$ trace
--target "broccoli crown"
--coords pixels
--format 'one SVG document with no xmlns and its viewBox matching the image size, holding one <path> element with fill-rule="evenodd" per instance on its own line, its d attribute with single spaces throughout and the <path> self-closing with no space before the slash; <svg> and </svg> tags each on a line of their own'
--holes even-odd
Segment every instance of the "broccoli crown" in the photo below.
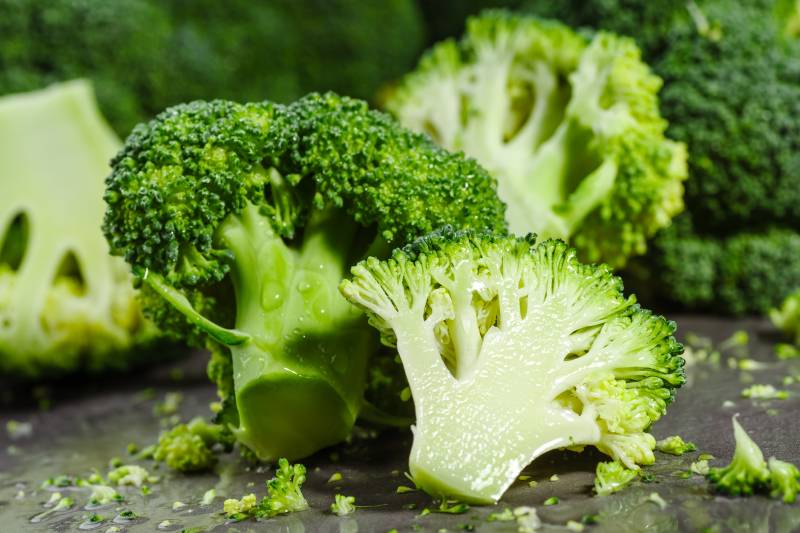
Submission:
<svg viewBox="0 0 800 533">
<path fill-rule="evenodd" d="M 594 488 L 597 495 L 601 496 L 605 496 L 623 489 L 638 477 L 639 473 L 638 470 L 629 469 L 617 461 L 610 461 L 597 463 Z"/>
<path fill-rule="evenodd" d="M 0 371 L 31 378 L 76 371 L 125 367 L 134 360 L 128 350 L 154 337 L 154 328 L 144 320 L 125 263 L 108 255 L 108 246 L 99 230 L 103 211 L 103 178 L 108 172 L 108 160 L 119 147 L 119 142 L 98 113 L 89 82 L 76 81 L 40 91 L 0 98 Z"/>
<path fill-rule="evenodd" d="M 685 17 L 673 26 L 669 34 L 670 45 L 653 65 L 666 82 L 662 94 L 663 112 L 670 122 L 669 134 L 689 145 L 691 179 L 687 183 L 687 206 L 696 216 L 695 222 L 700 230 L 717 233 L 739 231 L 769 224 L 781 224 L 790 227 L 800 227 L 800 157 L 796 148 L 800 142 L 800 121 L 795 119 L 800 113 L 800 43 L 783 40 L 778 20 L 769 13 L 775 2 L 762 0 L 746 2 L 732 10 L 726 1 L 702 1 L 699 11 L 712 29 L 705 31 L 698 27 L 696 17 Z"/>
<path fill-rule="evenodd" d="M 363 256 L 383 253 L 390 243 L 402 244 L 447 222 L 466 228 L 503 227 L 503 205 L 494 192 L 494 180 L 473 161 L 438 148 L 426 137 L 406 131 L 386 115 L 369 110 L 364 102 L 329 94 L 309 96 L 288 106 L 266 102 L 239 105 L 228 101 L 196 102 L 171 108 L 146 125 L 137 126 L 113 162 L 113 174 L 107 179 L 105 231 L 113 252 L 124 256 L 148 287 L 143 292 L 153 318 L 167 332 L 200 345 L 216 343 L 230 347 L 230 364 L 217 350 L 209 369 L 214 380 L 236 396 L 223 398 L 227 423 L 237 424 L 233 406 L 238 407 L 238 439 L 264 459 L 301 457 L 346 437 L 362 400 L 367 356 L 374 350 L 373 336 L 360 315 L 336 290 L 348 267 Z"/>
<path fill-rule="evenodd" d="M 163 50 L 168 49 L 169 21 L 161 9 L 145 0 L 3 0 L 0 6 L 0 94 L 30 91 L 61 81 L 84 77 L 92 78 L 101 109 L 118 133 L 125 133 L 149 114 L 147 95 L 160 72 L 167 69 L 163 59 Z"/>
<path fill-rule="evenodd" d="M 380 85 L 410 69 L 422 45 L 422 23 L 414 0 L 394 0 L 376 3 L 353 0 L 275 0 L 268 2 L 229 1 L 224 3 L 208 0 L 156 2 L 149 0 L 2 0 L 0 10 L 0 94 L 40 89 L 48 84 L 80 77 L 92 78 L 102 110 L 118 133 L 126 135 L 134 125 L 168 106 L 195 99 L 226 98 L 241 101 L 263 100 L 289 101 L 313 90 L 335 90 L 364 98 L 372 96 Z"/>
<path fill-rule="evenodd" d="M 607 266 L 585 265 L 576 260 L 576 251 L 557 239 L 535 244 L 532 236 L 520 238 L 445 230 L 423 238 L 384 261 L 371 257 L 352 268 L 353 279 L 342 282 L 341 291 L 349 300 L 364 309 L 385 343 L 396 346 L 408 379 L 417 412 L 409 469 L 417 484 L 432 494 L 477 502 L 496 501 L 530 461 L 551 449 L 592 445 L 631 469 L 653 462 L 655 439 L 646 431 L 663 413 L 684 380 L 682 346 L 672 337 L 676 325 L 637 306 L 634 297 L 623 297 L 621 282 Z"/>
<path fill-rule="evenodd" d="M 734 429 L 735 447 L 733 458 L 730 464 L 721 468 L 711 468 L 706 476 L 718 491 L 732 495 L 751 495 L 758 492 L 768 493 L 774 498 L 781 498 L 787 503 L 793 503 L 800 488 L 800 472 L 794 465 L 770 457 L 769 464 L 765 461 L 761 450 L 740 425 L 735 414 L 732 420 Z"/>
<path fill-rule="evenodd" d="M 658 113 L 658 93 L 662 83 L 640 59 L 639 51 L 632 40 L 601 32 L 589 40 L 558 23 L 501 11 L 490 11 L 469 20 L 462 41 L 444 41 L 427 53 L 414 73 L 410 73 L 386 105 L 406 126 L 428 133 L 444 147 L 462 150 L 474 157 L 499 179 L 499 194 L 508 205 L 509 228 L 520 235 L 533 231 L 546 237 L 567 238 L 587 261 L 605 261 L 616 267 L 623 265 L 629 256 L 644 253 L 647 239 L 682 209 L 683 181 L 686 177 L 685 147 L 663 137 L 667 124 Z"/>
<path fill-rule="evenodd" d="M 625 278 L 643 295 L 646 289 L 651 291 L 650 297 L 688 308 L 711 310 L 727 314 L 766 313 L 800 286 L 800 233 L 793 229 L 774 227 L 763 230 L 744 231 L 723 237 L 699 233 L 694 229 L 693 217 L 683 214 L 676 219 L 676 223 L 657 235 L 650 246 L 652 251 L 645 259 L 633 261 Z"/>
<path fill-rule="evenodd" d="M 771 309 L 769 315 L 772 323 L 797 345 L 800 346 L 800 287 L 794 292 L 787 296 L 779 308 Z"/>
</svg>

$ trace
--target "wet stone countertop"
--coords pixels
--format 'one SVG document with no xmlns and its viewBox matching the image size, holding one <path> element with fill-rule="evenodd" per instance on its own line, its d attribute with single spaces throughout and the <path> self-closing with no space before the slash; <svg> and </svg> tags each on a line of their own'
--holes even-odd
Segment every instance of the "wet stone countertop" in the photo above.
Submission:
<svg viewBox="0 0 800 533">
<path fill-rule="evenodd" d="M 604 457 L 591 449 L 579 454 L 559 450 L 541 457 L 523 472 L 528 478 L 515 483 L 497 506 L 473 507 L 462 514 L 422 514 L 425 507 L 436 508 L 425 494 L 418 492 L 397 493 L 397 486 L 410 484 L 403 474 L 411 441 L 410 431 L 357 430 L 350 443 L 328 449 L 304 461 L 309 475 L 303 490 L 311 510 L 261 522 L 226 523 L 221 513 L 223 499 L 253 492 L 264 496 L 264 481 L 272 477 L 271 467 L 251 467 L 234 453 L 223 455 L 214 473 L 195 475 L 172 474 L 164 468 L 150 471 L 161 477 L 146 497 L 130 486 L 120 489 L 126 502 L 93 510 L 105 519 L 92 530 L 102 532 L 115 525 L 125 532 L 177 531 L 198 526 L 204 531 L 362 532 L 409 531 L 518 531 L 515 521 L 487 521 L 489 514 L 522 506 L 534 506 L 542 523 L 541 531 L 570 531 L 566 524 L 592 515 L 597 522 L 585 531 L 622 532 L 715 531 L 800 532 L 800 503 L 789 505 L 760 496 L 743 499 L 714 495 L 703 477 L 686 473 L 701 452 L 713 455 L 712 466 L 727 464 L 733 452 L 731 416 L 739 412 L 741 424 L 761 446 L 764 454 L 800 464 L 800 383 L 782 384 L 785 376 L 800 376 L 800 360 L 778 361 L 773 354 L 776 334 L 766 321 L 751 319 L 737 321 L 697 316 L 676 316 L 682 341 L 690 332 L 711 338 L 717 345 L 740 329 L 749 332 L 748 347 L 724 351 L 717 362 L 701 361 L 687 367 L 688 382 L 664 418 L 652 428 L 657 439 L 676 434 L 697 444 L 699 451 L 678 457 L 657 453 L 657 464 L 647 468 L 649 482 L 638 481 L 626 490 L 603 498 L 592 495 L 595 464 Z M 105 474 L 110 457 L 131 461 L 125 450 L 130 442 L 142 447 L 155 442 L 164 422 L 154 414 L 154 407 L 168 392 L 181 392 L 183 399 L 176 414 L 183 420 L 208 413 L 208 403 L 215 399 L 214 389 L 204 376 L 204 354 L 198 353 L 189 359 L 123 377 L 105 378 L 100 383 L 72 382 L 33 391 L 44 408 L 13 403 L 0 411 L 3 427 L 10 419 L 30 425 L 30 432 L 0 433 L 0 532 L 35 531 L 80 531 L 96 525 L 85 523 L 87 490 L 61 489 L 77 503 L 69 510 L 48 515 L 35 524 L 30 519 L 43 512 L 53 489 L 40 488 L 44 479 L 61 474 L 87 476 L 94 468 Z M 741 398 L 741 390 L 753 383 L 769 384 L 790 392 L 789 399 L 766 401 Z M 355 496 L 359 510 L 341 519 L 327 511 L 336 493 Z M 126 523 L 117 517 L 123 509 L 133 510 L 140 518 Z M 205 491 L 214 487 L 218 497 L 207 506 L 200 503 Z M 744 370 L 737 362 L 744 358 L 762 362 Z M 342 473 L 340 482 L 327 482 L 334 472 Z M 544 502 L 555 495 L 559 503 L 545 507 Z M 652 501 L 656 492 L 667 506 Z M 175 501 L 187 504 L 174 510 Z"/>
</svg>

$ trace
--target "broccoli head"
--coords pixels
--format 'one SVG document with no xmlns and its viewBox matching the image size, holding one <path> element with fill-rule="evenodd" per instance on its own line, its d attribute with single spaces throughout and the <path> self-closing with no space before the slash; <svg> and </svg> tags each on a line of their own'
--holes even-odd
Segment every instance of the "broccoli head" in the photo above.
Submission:
<svg viewBox="0 0 800 533">
<path fill-rule="evenodd" d="M 480 503 L 497 501 L 527 464 L 549 450 L 593 445 L 631 470 L 654 461 L 655 439 L 646 431 L 661 416 L 684 380 L 682 346 L 672 337 L 676 325 L 637 306 L 634 297 L 623 297 L 621 281 L 605 266 L 583 265 L 576 259 L 576 251 L 557 239 L 535 244 L 533 238 L 501 237 L 486 233 L 444 231 L 419 240 L 384 261 L 371 257 L 352 268 L 353 279 L 342 282 L 342 294 L 369 314 L 371 323 L 381 331 L 383 342 L 396 346 L 406 372 L 417 414 L 409 470 L 417 484 L 433 495 Z"/>
<path fill-rule="evenodd" d="M 210 372 L 223 393 L 223 418 L 236 427 L 236 438 L 263 459 L 302 457 L 347 437 L 361 404 L 368 357 L 377 347 L 361 313 L 340 295 L 336 288 L 350 266 L 364 256 L 386 253 L 390 244 L 402 244 L 449 221 L 463 228 L 503 227 L 503 205 L 495 194 L 493 179 L 474 162 L 436 147 L 426 137 L 406 131 L 386 115 L 369 110 L 364 102 L 329 94 L 308 96 L 288 106 L 266 102 L 241 104 L 225 101 L 197 102 L 168 109 L 151 122 L 137 127 L 113 162 L 113 174 L 107 179 L 105 232 L 114 253 L 125 257 L 143 283 L 150 313 L 165 331 L 198 345 L 215 344 Z M 229 350 L 229 361 L 222 356 L 223 346 Z"/>
<path fill-rule="evenodd" d="M 103 178 L 109 171 L 108 160 L 119 148 L 120 143 L 99 114 L 89 82 L 75 81 L 40 91 L 0 97 L 0 371 L 29 378 L 37 378 L 79 370 L 96 370 L 124 367 L 133 360 L 131 349 L 153 338 L 156 331 L 143 317 L 127 267 L 119 258 L 112 258 L 100 228 L 103 215 Z"/>
<path fill-rule="evenodd" d="M 465 37 L 459 42 L 447 40 L 432 48 L 386 104 L 406 126 L 429 133 L 443 147 L 462 150 L 476 159 L 498 178 L 498 193 L 508 205 L 507 217 L 511 231 L 569 240 L 584 260 L 609 262 L 614 267 L 622 266 L 629 257 L 646 251 L 646 240 L 682 209 L 683 181 L 686 177 L 685 146 L 663 137 L 667 124 L 658 113 L 658 94 L 662 81 L 651 73 L 632 40 L 601 32 L 588 40 L 559 23 L 492 10 L 469 20 Z"/>
</svg>

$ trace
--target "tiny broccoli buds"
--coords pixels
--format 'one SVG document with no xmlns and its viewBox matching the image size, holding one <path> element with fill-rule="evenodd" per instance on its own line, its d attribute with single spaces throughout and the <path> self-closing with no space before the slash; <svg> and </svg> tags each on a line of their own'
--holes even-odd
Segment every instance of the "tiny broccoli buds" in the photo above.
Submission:
<svg viewBox="0 0 800 533">
<path fill-rule="evenodd" d="M 646 430 L 664 414 L 676 388 L 684 383 L 682 347 L 674 338 L 675 324 L 640 308 L 633 297 L 624 298 L 620 280 L 605 266 L 581 265 L 574 250 L 561 241 L 549 240 L 536 245 L 533 237 L 519 238 L 472 232 L 456 232 L 446 228 L 397 251 L 386 261 L 370 258 L 352 267 L 352 279 L 343 282 L 340 289 L 347 299 L 365 310 L 387 344 L 396 346 L 408 379 L 417 415 L 409 467 L 415 483 L 432 495 L 479 503 L 496 502 L 528 463 L 551 449 L 593 445 L 631 471 L 654 461 L 655 440 Z"/>
</svg>

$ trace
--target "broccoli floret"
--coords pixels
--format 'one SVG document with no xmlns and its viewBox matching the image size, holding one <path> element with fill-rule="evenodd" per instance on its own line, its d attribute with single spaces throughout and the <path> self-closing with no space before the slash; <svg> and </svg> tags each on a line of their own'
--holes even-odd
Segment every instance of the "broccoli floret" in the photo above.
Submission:
<svg viewBox="0 0 800 533">
<path fill-rule="evenodd" d="M 612 461 L 608 462 L 601 462 L 597 465 L 594 485 L 595 491 L 598 495 L 603 496 L 622 490 L 638 477 L 638 470 L 629 469 L 617 461 Z"/>
<path fill-rule="evenodd" d="M 660 452 L 678 456 L 683 455 L 686 453 L 696 451 L 697 447 L 694 443 L 684 441 L 679 435 L 674 435 L 656 442 L 656 449 Z"/>
<path fill-rule="evenodd" d="M 428 236 L 384 261 L 371 257 L 352 268 L 353 279 L 342 282 L 341 291 L 352 302 L 365 309 L 384 342 L 396 346 L 403 363 L 417 412 L 409 470 L 416 484 L 433 495 L 474 502 L 495 502 L 530 462 L 548 450 L 592 445 L 630 469 L 654 462 L 655 439 L 646 430 L 663 415 L 676 390 L 684 381 L 682 347 L 674 338 L 675 324 L 638 307 L 634 297 L 623 297 L 621 281 L 607 267 L 579 264 L 575 250 L 554 239 L 535 245 L 533 237 L 519 238 L 447 230 Z"/>
<path fill-rule="evenodd" d="M 224 448 L 230 449 L 233 443 L 233 435 L 225 426 L 208 424 L 201 418 L 195 418 L 187 424 L 180 424 L 159 436 L 159 441 L 153 452 L 153 458 L 157 461 L 163 461 L 172 469 L 185 472 L 194 472 L 210 469 L 216 462 L 216 456 L 214 452 L 215 445 L 219 444 Z"/>
<path fill-rule="evenodd" d="M 170 38 L 170 23 L 165 13 L 152 2 L 141 0 L 12 0 L 0 2 L 0 94 L 40 89 L 53 83 L 81 77 L 91 78 L 97 92 L 100 108 L 118 133 L 125 134 L 137 123 L 149 115 L 148 103 L 145 98 L 155 78 L 169 67 L 162 60 Z"/>
<path fill-rule="evenodd" d="M 107 245 L 99 228 L 103 214 L 103 179 L 109 171 L 108 160 L 119 149 L 119 142 L 98 113 L 90 84 L 85 81 L 74 81 L 39 91 L 0 98 L 0 372 L 27 378 L 38 378 L 82 370 L 96 370 L 125 367 L 136 359 L 131 349 L 144 344 L 156 335 L 153 326 L 144 320 L 125 263 L 109 255 Z"/>
<path fill-rule="evenodd" d="M 356 511 L 355 498 L 352 496 L 345 496 L 341 494 L 336 494 L 334 501 L 330 506 L 330 512 L 339 516 L 345 516 L 351 514 Z"/>
<path fill-rule="evenodd" d="M 242 520 L 249 518 L 271 518 L 279 515 L 306 510 L 309 506 L 300 489 L 306 478 L 306 468 L 301 464 L 291 465 L 284 457 L 278 461 L 278 466 L 274 478 L 266 482 L 267 496 L 259 502 L 254 494 L 247 495 L 240 500 L 231 499 L 224 501 L 224 511 L 229 519 Z"/>
<path fill-rule="evenodd" d="M 800 346 L 800 288 L 787 297 L 779 308 L 770 310 L 769 316 L 773 324 L 784 333 L 786 337 L 793 340 L 794 344 Z"/>
<path fill-rule="evenodd" d="M 650 245 L 651 253 L 646 257 L 632 261 L 626 273 L 626 280 L 645 300 L 656 299 L 686 308 L 715 311 L 726 314 L 766 313 L 800 285 L 800 233 L 791 229 L 777 227 L 762 231 L 756 229 L 722 237 L 696 232 L 689 214 L 678 216 L 674 225 L 657 235 Z"/>
<path fill-rule="evenodd" d="M 773 498 L 781 498 L 788 503 L 794 502 L 798 491 L 800 491 L 800 471 L 792 464 L 770 458 L 769 463 L 765 461 L 761 450 L 740 425 L 735 414 L 732 420 L 734 429 L 735 449 L 733 458 L 730 464 L 721 468 L 711 468 L 707 476 L 718 491 L 732 495 L 738 495 L 743 496 L 761 492 L 769 493 Z"/>
<path fill-rule="evenodd" d="M 503 206 L 494 191 L 494 180 L 473 161 L 437 148 L 426 137 L 406 131 L 387 116 L 367 109 L 366 103 L 330 94 L 309 96 L 289 106 L 268 103 L 196 102 L 171 108 L 146 125 L 137 127 L 113 162 L 113 173 L 107 182 L 105 232 L 115 254 L 124 255 L 146 287 L 147 307 L 164 330 L 201 346 L 211 342 L 229 349 L 230 364 L 217 355 L 210 374 L 234 395 L 223 399 L 224 422 L 235 426 L 236 438 L 263 459 L 303 457 L 346 438 L 362 403 L 367 359 L 377 346 L 362 314 L 340 296 L 336 288 L 349 267 L 359 259 L 408 241 L 447 222 L 476 229 L 503 225 Z"/>
<path fill-rule="evenodd" d="M 641 60 L 637 46 L 629 39 L 602 32 L 588 40 L 559 23 L 494 10 L 468 20 L 466 35 L 458 42 L 447 40 L 432 48 L 386 104 L 405 126 L 428 133 L 443 147 L 462 150 L 479 161 L 498 178 L 500 196 L 508 205 L 507 217 L 511 231 L 569 240 L 584 260 L 606 262 L 618 268 L 631 256 L 646 252 L 646 240 L 682 209 L 683 181 L 686 177 L 685 147 L 664 137 L 666 123 L 658 113 L 658 94 L 662 83 Z"/>
<path fill-rule="evenodd" d="M 146 469 L 140 466 L 131 464 L 129 465 L 121 465 L 108 472 L 107 478 L 110 485 L 124 486 L 127 485 L 139 487 L 146 483 L 154 483 L 158 481 L 158 477 L 150 475 Z"/>
<path fill-rule="evenodd" d="M 770 495 L 772 498 L 781 499 L 786 503 L 793 503 L 796 499 L 798 492 L 800 492 L 800 470 L 793 464 L 778 460 L 773 457 L 768 460 L 768 466 L 770 473 L 770 482 L 771 488 Z"/>
</svg>

